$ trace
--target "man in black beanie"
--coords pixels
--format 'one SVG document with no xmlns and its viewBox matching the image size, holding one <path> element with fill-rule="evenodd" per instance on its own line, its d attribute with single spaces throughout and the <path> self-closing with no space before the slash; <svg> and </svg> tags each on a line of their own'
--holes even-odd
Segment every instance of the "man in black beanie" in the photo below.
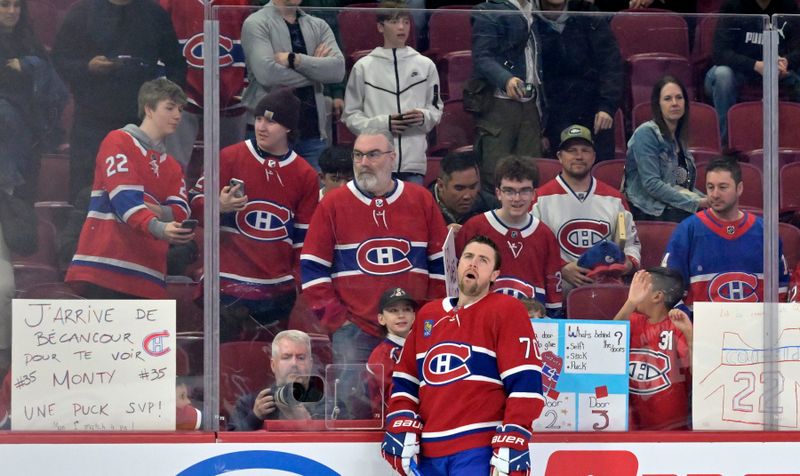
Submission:
<svg viewBox="0 0 800 476">
<path fill-rule="evenodd" d="M 276 333 L 285 328 L 296 299 L 294 275 L 307 228 L 318 201 L 319 182 L 315 170 L 291 149 L 291 144 L 299 119 L 299 101 L 290 89 L 278 89 L 261 99 L 254 110 L 255 138 L 222 149 L 220 156 L 220 290 L 222 304 L 221 341 L 251 339 L 255 334 Z M 193 190 L 191 204 L 194 216 L 203 219 L 204 181 L 202 176 Z"/>
</svg>

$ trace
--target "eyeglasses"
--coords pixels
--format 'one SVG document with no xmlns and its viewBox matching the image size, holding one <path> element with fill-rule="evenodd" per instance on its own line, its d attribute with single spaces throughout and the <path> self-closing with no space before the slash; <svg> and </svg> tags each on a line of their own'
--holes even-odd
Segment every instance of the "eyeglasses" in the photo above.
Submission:
<svg viewBox="0 0 800 476">
<path fill-rule="evenodd" d="M 381 151 L 376 149 L 367 152 L 363 152 L 354 150 L 352 155 L 354 162 L 359 162 L 366 158 L 372 161 L 376 160 L 380 157 L 384 155 L 392 153 L 394 151 Z"/>
<path fill-rule="evenodd" d="M 518 195 L 522 198 L 529 198 L 533 195 L 534 189 L 529 187 L 524 188 L 520 189 L 516 189 L 508 187 L 504 187 L 499 190 L 505 197 L 510 199 L 515 197 Z"/>
</svg>

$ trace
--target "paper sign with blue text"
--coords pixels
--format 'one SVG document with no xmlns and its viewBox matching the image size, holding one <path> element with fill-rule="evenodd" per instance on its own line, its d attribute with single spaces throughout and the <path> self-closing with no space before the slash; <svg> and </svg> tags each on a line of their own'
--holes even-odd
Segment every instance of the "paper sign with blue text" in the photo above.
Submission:
<svg viewBox="0 0 800 476">
<path fill-rule="evenodd" d="M 542 373 L 543 392 L 546 403 L 541 415 L 534 423 L 534 431 L 626 431 L 628 426 L 628 400 L 629 322 L 623 321 L 531 319 L 543 364 Z"/>
</svg>

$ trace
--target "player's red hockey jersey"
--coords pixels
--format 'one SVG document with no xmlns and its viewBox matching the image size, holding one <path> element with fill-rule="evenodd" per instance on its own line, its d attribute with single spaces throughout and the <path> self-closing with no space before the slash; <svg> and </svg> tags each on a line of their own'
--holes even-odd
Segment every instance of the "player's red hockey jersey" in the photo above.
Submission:
<svg viewBox="0 0 800 476">
<path fill-rule="evenodd" d="M 207 0 L 214 6 L 232 6 L 231 8 L 217 9 L 216 16 L 219 26 L 219 80 L 220 104 L 221 109 L 241 108 L 240 97 L 245 85 L 245 62 L 243 49 L 241 43 L 241 24 L 252 11 L 240 7 L 252 4 L 249 0 Z M 189 103 L 189 108 L 195 112 L 201 110 L 203 102 L 204 51 L 203 53 L 205 6 L 203 0 L 159 0 L 160 5 L 169 13 L 187 64 L 186 86 L 185 90 Z"/>
<path fill-rule="evenodd" d="M 375 337 L 383 335 L 377 320 L 379 296 L 389 287 L 402 287 L 417 301 L 443 297 L 445 293 L 442 247 L 446 236 L 446 228 L 441 214 L 430 193 L 420 186 L 396 180 L 396 188 L 385 197 L 376 198 L 358 189 L 354 181 L 350 181 L 347 185 L 331 191 L 320 203 L 312 219 L 301 257 L 302 289 L 311 308 L 322 320 L 323 324 L 331 333 L 342 326 L 347 319 Z"/>
<path fill-rule="evenodd" d="M 488 211 L 467 221 L 456 236 L 457 255 L 459 255 L 470 238 L 476 235 L 488 236 L 500 249 L 502 261 L 499 275 L 492 288 L 493 292 L 498 292 L 520 298 L 538 299 L 545 305 L 549 315 L 554 316 L 560 314 L 562 307 L 561 274 L 562 262 L 557 242 L 552 231 L 537 218 L 530 216 L 526 225 L 518 229 L 510 227 L 503 223 L 494 211 Z"/>
<path fill-rule="evenodd" d="M 292 151 L 281 157 L 261 156 L 253 139 L 224 148 L 220 155 L 220 186 L 228 185 L 231 178 L 243 179 L 248 200 L 245 210 L 222 214 L 220 222 L 220 289 L 224 294 L 249 299 L 264 299 L 295 290 L 294 274 L 297 270 L 297 261 L 310 221 L 318 202 L 318 176 L 306 161 Z M 192 191 L 191 205 L 194 215 L 202 219 L 204 202 L 204 178 L 201 178 Z"/>
<path fill-rule="evenodd" d="M 166 258 L 169 242 L 155 238 L 148 229 L 148 223 L 157 216 L 144 203 L 166 206 L 171 209 L 174 221 L 180 222 L 189 216 L 183 173 L 179 164 L 169 155 L 147 147 L 123 128 L 109 133 L 101 144 L 97 157 L 88 215 L 81 232 L 78 248 L 66 275 L 66 282 L 87 282 L 123 293 L 154 299 L 166 298 Z"/>
<path fill-rule="evenodd" d="M 380 414 L 381 406 L 387 404 L 391 394 L 392 375 L 395 367 L 399 360 L 405 340 L 406 339 L 392 334 L 387 334 L 386 339 L 377 346 L 370 355 L 366 366 L 368 372 L 374 376 L 368 383 L 368 387 L 373 408 L 374 414 Z"/>
<path fill-rule="evenodd" d="M 690 388 L 691 384 L 690 361 L 689 350 L 685 336 L 677 329 L 669 318 L 657 324 L 649 323 L 646 315 L 634 311 L 630 317 L 630 361 L 629 368 L 631 429 L 642 430 L 688 430 Z"/>
<path fill-rule="evenodd" d="M 455 299 L 448 298 L 427 304 L 417 314 L 415 325 L 405 343 L 400 362 L 395 368 L 388 419 L 400 416 L 417 417 L 423 422 L 421 449 L 423 456 L 440 457 L 479 447 L 489 446 L 499 424 L 515 425 L 530 433 L 533 420 L 539 416 L 544 404 L 544 398 L 541 393 L 541 360 L 533 330 L 525 308 L 518 300 L 502 294 L 491 293 L 477 301 L 461 308 L 454 307 Z"/>
</svg>

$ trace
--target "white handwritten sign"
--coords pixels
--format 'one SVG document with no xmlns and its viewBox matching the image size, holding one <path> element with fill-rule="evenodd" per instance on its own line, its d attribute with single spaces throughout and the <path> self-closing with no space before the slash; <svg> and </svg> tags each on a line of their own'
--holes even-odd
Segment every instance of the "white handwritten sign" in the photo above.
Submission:
<svg viewBox="0 0 800 476">
<path fill-rule="evenodd" d="M 712 430 L 763 430 L 768 413 L 777 416 L 777 427 L 783 430 L 800 430 L 800 400 L 797 396 L 796 387 L 800 377 L 800 303 L 778 303 L 779 312 L 777 330 L 773 343 L 765 346 L 764 339 L 765 316 L 763 303 L 694 303 L 694 322 L 692 415 L 693 429 Z"/>
<path fill-rule="evenodd" d="M 450 228 L 443 246 L 445 277 L 447 297 L 458 297 L 458 279 L 457 275 L 458 257 L 456 256 L 455 239 L 455 234 L 454 229 Z"/>
<path fill-rule="evenodd" d="M 542 379 L 545 407 L 541 415 L 534 423 L 534 431 L 623 431 L 627 429 L 628 407 L 628 389 L 629 323 L 625 321 L 612 321 L 531 319 L 542 359 Z"/>
<path fill-rule="evenodd" d="M 175 430 L 175 301 L 52 300 L 13 300 L 12 383 L 12 430 L 83 431 L 92 430 L 119 431 Z"/>
</svg>

